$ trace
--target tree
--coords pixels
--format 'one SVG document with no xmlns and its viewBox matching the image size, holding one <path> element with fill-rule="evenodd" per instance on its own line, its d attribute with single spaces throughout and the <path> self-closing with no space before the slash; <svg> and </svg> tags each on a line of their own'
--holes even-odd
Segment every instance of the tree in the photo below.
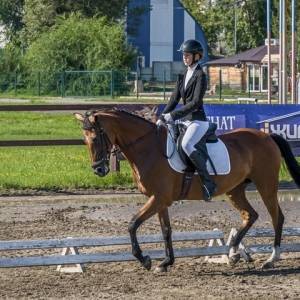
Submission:
<svg viewBox="0 0 300 300">
<path fill-rule="evenodd" d="M 22 20 L 25 26 L 22 31 L 21 38 L 23 45 L 29 45 L 38 38 L 40 34 L 48 31 L 55 23 L 58 16 L 64 15 L 65 17 L 73 13 L 80 12 L 83 18 L 91 18 L 95 16 L 101 17 L 105 16 L 109 20 L 113 20 L 117 22 L 125 18 L 126 14 L 132 16 L 134 21 L 126 30 L 130 33 L 136 33 L 136 29 L 141 22 L 143 14 L 147 12 L 151 8 L 144 6 L 135 6 L 128 10 L 126 10 L 131 0 L 64 0 L 26 0 L 24 8 L 25 13 Z"/>
<path fill-rule="evenodd" d="M 201 0 L 196 2 L 191 0 L 180 0 L 186 8 L 195 18 L 199 23 L 203 30 L 209 45 L 213 48 L 218 40 L 222 42 L 228 53 L 233 54 L 234 52 L 235 36 L 236 33 L 237 49 L 237 53 L 244 51 L 251 48 L 257 47 L 263 44 L 267 34 L 266 21 L 266 2 L 257 0 L 252 1 L 244 0 L 218 0 L 214 6 L 209 5 L 206 0 Z"/>
<path fill-rule="evenodd" d="M 213 7 L 206 4 L 209 3 L 205 0 L 196 1 L 192 0 L 182 0 L 180 1 L 189 12 L 198 22 L 201 27 L 203 31 L 208 44 L 211 48 L 215 48 L 219 36 L 222 31 L 223 27 L 223 17 L 220 7 Z"/>
<path fill-rule="evenodd" d="M 24 56 L 27 66 L 30 71 L 42 71 L 79 70 L 129 70 L 134 60 L 135 52 L 130 45 L 127 44 L 122 23 L 118 23 L 108 20 L 104 17 L 101 18 L 95 17 L 88 19 L 84 18 L 80 13 L 72 13 L 68 16 L 60 16 L 55 24 L 48 33 L 44 33 L 34 42 L 29 46 Z"/>
<path fill-rule="evenodd" d="M 5 27 L 4 28 L 4 32 L 6 33 L 6 36 L 9 40 L 15 34 L 23 27 L 22 21 L 23 13 L 24 0 L 1 0 L 0 5 L 0 24 Z"/>
<path fill-rule="evenodd" d="M 136 5 L 134 0 L 131 1 L 131 3 L 126 12 L 127 26 L 126 30 L 128 35 L 132 37 L 140 35 L 139 31 L 139 27 L 144 21 L 142 17 L 149 12 L 152 8 L 148 6 L 144 5 L 139 5 L 141 6 Z"/>
<path fill-rule="evenodd" d="M 1 51 L 0 54 L 0 69 L 2 73 L 5 72 L 24 71 L 23 57 L 21 48 L 16 46 L 12 43 L 8 43 Z"/>
</svg>

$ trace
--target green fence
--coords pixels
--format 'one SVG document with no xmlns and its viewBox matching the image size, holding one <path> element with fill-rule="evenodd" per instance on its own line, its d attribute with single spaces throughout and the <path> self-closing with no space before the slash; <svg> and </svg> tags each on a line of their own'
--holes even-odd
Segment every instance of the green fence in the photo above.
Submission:
<svg viewBox="0 0 300 300">
<path fill-rule="evenodd" d="M 152 98 L 156 97 L 164 99 L 169 97 L 175 86 L 175 81 L 165 80 L 173 77 L 169 70 L 161 70 L 162 73 L 159 80 L 153 77 L 149 77 L 149 79 L 138 79 L 136 73 L 112 71 L 72 71 L 50 72 L 24 73 L 26 72 L 0 72 L 0 94 L 4 95 L 23 96 L 67 97 L 74 98 L 106 98 L 123 97 L 138 98 L 147 96 Z M 207 76 L 208 87 L 207 88 L 206 97 L 222 100 L 230 95 L 241 95 L 250 97 L 250 94 L 266 94 L 266 92 L 251 84 L 253 78 L 250 76 L 249 72 L 245 75 L 247 79 L 241 85 L 228 82 L 220 69 L 219 76 L 215 76 L 213 81 Z M 276 86 L 272 87 L 272 97 L 276 99 L 278 90 Z"/>
<path fill-rule="evenodd" d="M 110 71 L 63 71 L 59 72 L 44 72 L 30 73 L 12 72 L 14 73 L 4 72 L 0 72 L 0 93 L 14 95 L 43 96 L 66 97 L 109 97 L 113 98 L 116 96 L 129 95 L 133 92 L 135 79 L 135 76 L 130 73 Z"/>
</svg>

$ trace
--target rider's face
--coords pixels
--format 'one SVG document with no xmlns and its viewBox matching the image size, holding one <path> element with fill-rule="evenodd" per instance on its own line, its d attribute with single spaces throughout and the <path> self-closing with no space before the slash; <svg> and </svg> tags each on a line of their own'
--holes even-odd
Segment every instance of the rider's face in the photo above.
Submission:
<svg viewBox="0 0 300 300">
<path fill-rule="evenodd" d="M 193 62 L 193 54 L 188 52 L 183 52 L 183 61 L 186 66 L 190 66 Z M 194 55 L 196 56 L 195 59 L 197 59 L 198 54 Z"/>
</svg>

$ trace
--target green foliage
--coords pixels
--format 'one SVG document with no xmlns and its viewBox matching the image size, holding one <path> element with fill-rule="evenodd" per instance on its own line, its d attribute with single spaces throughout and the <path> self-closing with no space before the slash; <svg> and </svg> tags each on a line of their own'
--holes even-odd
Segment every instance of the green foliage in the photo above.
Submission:
<svg viewBox="0 0 300 300">
<path fill-rule="evenodd" d="M 42 70 L 47 71 L 70 70 L 127 70 L 132 65 L 135 53 L 130 45 L 127 45 L 122 24 L 108 21 L 106 18 L 99 18 L 85 19 L 79 14 L 72 14 L 68 17 L 63 17 L 58 20 L 55 26 L 52 27 L 49 33 L 45 33 L 28 48 L 24 57 L 28 70 L 36 72 Z"/>
<path fill-rule="evenodd" d="M 6 37 L 11 40 L 13 36 L 14 35 L 21 29 L 23 25 L 22 21 L 23 13 L 23 8 L 25 0 L 1 0 L 0 5 L 0 24 L 5 27 Z"/>
<path fill-rule="evenodd" d="M 48 32 L 49 28 L 55 24 L 55 20 L 57 16 L 56 9 L 55 5 L 54 5 L 53 1 L 37 0 L 31 0 L 25 2 L 24 9 L 24 15 L 22 21 L 24 25 L 20 33 L 20 39 L 22 44 L 28 46 L 34 41 L 42 34 Z"/>
<path fill-rule="evenodd" d="M 135 3 L 131 7 L 127 9 L 126 13 L 127 19 L 127 28 L 126 26 L 127 35 L 133 37 L 138 36 L 139 34 L 143 34 L 139 31 L 139 26 L 144 22 L 144 18 L 143 18 L 145 14 L 149 13 L 152 8 L 147 5 L 147 4 L 139 6 Z M 129 1 L 131 2 L 136 2 L 133 0 Z"/>
<path fill-rule="evenodd" d="M 205 0 L 198 1 L 190 0 L 179 0 L 190 13 L 198 22 L 202 29 L 206 38 L 208 45 L 213 48 L 215 47 L 218 40 L 218 36 L 219 36 L 223 29 L 224 23 L 224 19 L 222 7 L 217 6 L 213 7 L 206 4 L 209 3 Z"/>
<path fill-rule="evenodd" d="M 110 19 L 120 19 L 124 14 L 125 8 L 128 0 L 115 0 L 77 1 L 72 0 L 67 1 L 53 0 L 33 0 L 25 2 L 24 9 L 25 12 L 22 20 L 25 26 L 22 31 L 21 36 L 22 44 L 29 45 L 33 42 L 43 33 L 47 32 L 56 22 L 57 17 L 80 12 L 84 18 L 91 18 L 96 15 L 101 16 L 106 16 Z M 112 4 L 117 1 L 116 5 Z"/>
<path fill-rule="evenodd" d="M 143 15 L 151 9 L 146 5 L 135 5 L 131 8 L 127 8 L 130 0 L 96 0 L 92 1 L 86 0 L 68 0 L 64 1 L 58 0 L 32 0 L 30 1 L 26 1 L 24 7 L 24 16 L 22 20 L 25 26 L 23 27 L 21 35 L 22 44 L 29 45 L 36 40 L 41 34 L 46 32 L 56 23 L 57 17 L 64 15 L 70 16 L 73 13 L 81 13 L 83 18 L 92 18 L 96 16 L 101 17 L 105 17 L 109 20 L 119 21 L 124 19 L 126 15 L 131 17 L 131 23 L 127 25 L 127 33 L 132 36 L 138 32 L 138 27 L 143 21 Z"/>
<path fill-rule="evenodd" d="M 22 49 L 20 47 L 16 46 L 12 43 L 8 43 L 4 49 L 0 50 L 0 71 L 5 72 L 21 71 L 24 70 L 23 61 Z"/>
<path fill-rule="evenodd" d="M 210 6 L 206 0 L 195 1 L 191 0 L 180 0 L 185 7 L 194 17 L 203 29 L 206 39 L 212 50 L 217 46 L 217 42 L 222 42 L 224 47 L 230 54 L 234 54 L 235 28 L 236 30 L 237 53 L 260 46 L 264 44 L 264 39 L 267 38 L 267 5 L 266 1 L 258 1 L 260 0 L 250 1 L 220 0 L 216 2 L 216 6 Z M 279 38 L 279 0 L 275 0 L 271 2 L 271 34 L 272 38 Z M 291 28 L 291 6 L 287 4 L 287 28 Z M 287 42 L 290 43 L 291 37 L 290 29 L 287 33 Z M 300 26 L 299 18 L 300 14 L 298 9 L 296 19 Z M 298 49 L 300 49 L 300 39 L 298 42 Z M 235 26 L 235 15 L 236 17 L 236 29 Z"/>
</svg>

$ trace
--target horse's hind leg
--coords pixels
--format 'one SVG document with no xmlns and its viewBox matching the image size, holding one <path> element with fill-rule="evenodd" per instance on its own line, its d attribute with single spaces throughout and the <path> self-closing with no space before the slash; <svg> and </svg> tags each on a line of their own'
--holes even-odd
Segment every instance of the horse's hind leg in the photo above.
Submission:
<svg viewBox="0 0 300 300">
<path fill-rule="evenodd" d="M 250 182 L 244 182 L 239 185 L 230 191 L 226 193 L 226 195 L 232 205 L 237 209 L 240 214 L 242 218 L 242 225 L 239 229 L 230 246 L 229 259 L 231 265 L 236 264 L 240 259 L 240 254 L 238 251 L 239 245 L 245 235 L 258 218 L 258 214 L 253 208 L 248 201 L 245 194 L 245 190 L 249 183 Z"/>
<path fill-rule="evenodd" d="M 157 266 L 155 271 L 158 272 L 166 272 L 168 266 L 173 265 L 174 261 L 174 254 L 171 235 L 172 234 L 169 216 L 168 210 L 169 209 L 165 208 L 158 213 L 158 217 L 160 222 L 161 227 L 165 243 L 165 248 L 166 256 L 163 262 Z"/>
<path fill-rule="evenodd" d="M 263 264 L 262 268 L 273 268 L 275 264 L 280 258 L 280 247 L 282 235 L 283 226 L 284 222 L 284 216 L 278 203 L 278 199 L 277 195 L 278 189 L 278 185 L 274 184 L 271 186 L 265 187 L 261 187 L 260 184 L 256 184 L 257 188 L 268 211 L 271 217 L 274 230 L 275 234 L 273 251 L 269 259 Z"/>
</svg>

